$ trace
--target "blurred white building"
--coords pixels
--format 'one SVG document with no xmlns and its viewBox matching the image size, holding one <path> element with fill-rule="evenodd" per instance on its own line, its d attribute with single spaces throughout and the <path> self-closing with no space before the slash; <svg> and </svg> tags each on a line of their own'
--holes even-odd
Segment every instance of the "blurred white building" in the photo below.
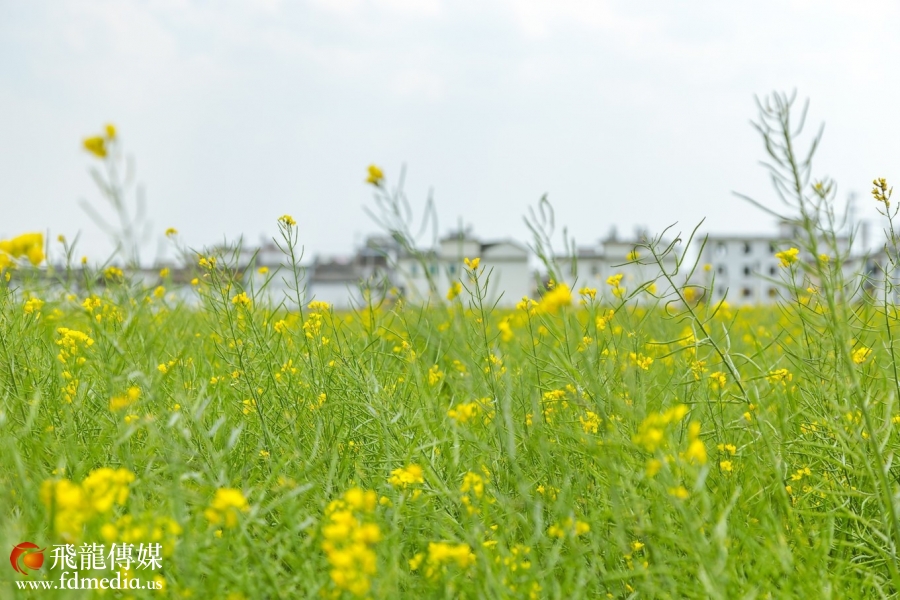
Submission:
<svg viewBox="0 0 900 600">
<path fill-rule="evenodd" d="M 700 255 L 698 268 L 695 277 L 699 283 L 711 291 L 711 301 L 718 302 L 725 300 L 732 305 L 773 305 L 783 298 L 786 285 L 785 272 L 775 254 L 801 245 L 797 241 L 803 234 L 792 223 L 779 223 L 777 233 L 768 235 L 728 234 L 709 234 Z M 839 257 L 829 256 L 829 260 L 841 260 L 847 282 L 857 276 L 863 266 L 862 257 L 850 253 L 850 237 L 840 236 L 836 239 Z M 831 254 L 830 250 L 822 243 L 822 253 Z M 801 255 L 801 259 L 813 259 Z"/>
<path fill-rule="evenodd" d="M 646 247 L 650 239 L 646 231 L 639 229 L 633 239 L 620 239 L 614 228 L 606 238 L 600 240 L 593 246 L 578 248 L 576 252 L 576 263 L 573 269 L 570 258 L 561 266 L 566 269 L 567 279 L 575 290 L 584 287 L 596 288 L 599 294 L 607 301 L 611 302 L 617 300 L 613 295 L 613 287 L 606 283 L 609 278 L 618 275 L 622 276 L 618 286 L 626 296 L 645 284 L 653 284 L 657 296 L 671 293 L 671 287 L 663 276 L 660 267 Z M 674 246 L 671 251 L 660 257 L 660 261 L 667 272 L 674 272 L 676 264 L 675 253 L 683 251 L 680 243 Z M 642 293 L 633 299 L 641 304 L 653 300 L 650 294 Z M 662 240 L 655 246 L 661 255 L 670 242 Z"/>
<path fill-rule="evenodd" d="M 465 274 L 464 260 L 479 258 L 483 275 L 487 284 L 486 302 L 503 307 L 513 307 L 525 296 L 534 297 L 536 279 L 533 270 L 529 265 L 528 248 L 519 243 L 511 240 L 483 242 L 462 230 L 440 240 L 436 248 L 417 255 L 407 252 L 400 253 L 397 262 L 396 282 L 402 294 L 415 302 L 424 302 L 434 294 L 443 299 L 454 282 L 460 282 L 467 287 L 471 285 Z"/>
</svg>

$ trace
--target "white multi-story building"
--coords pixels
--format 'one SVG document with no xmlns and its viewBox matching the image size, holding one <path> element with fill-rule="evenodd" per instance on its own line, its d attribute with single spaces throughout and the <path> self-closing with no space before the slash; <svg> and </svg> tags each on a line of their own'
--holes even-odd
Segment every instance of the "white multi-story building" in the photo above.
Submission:
<svg viewBox="0 0 900 600">
<path fill-rule="evenodd" d="M 712 286 L 710 301 L 717 302 L 724 300 L 733 305 L 772 304 L 778 300 L 781 273 L 779 269 L 780 261 L 774 254 L 788 248 L 778 237 L 761 235 L 711 235 L 706 238 L 706 243 L 700 255 L 697 273 L 706 289 Z"/>
<path fill-rule="evenodd" d="M 777 235 L 718 234 L 708 235 L 700 256 L 696 277 L 699 283 L 712 292 L 709 301 L 718 302 L 724 300 L 733 305 L 771 305 L 779 301 L 786 286 L 785 273 L 776 254 L 800 245 L 797 241 L 802 233 L 791 223 L 780 223 Z M 829 260 L 840 260 L 846 277 L 855 277 L 862 266 L 860 256 L 850 255 L 850 237 L 840 235 L 836 240 L 839 257 L 829 256 Z M 821 249 L 823 254 L 829 254 L 828 248 L 823 244 Z"/>
<path fill-rule="evenodd" d="M 503 307 L 514 307 L 524 296 L 534 296 L 536 278 L 529 264 L 528 248 L 510 239 L 484 243 L 465 232 L 450 235 L 440 240 L 437 248 L 417 255 L 405 252 L 398 257 L 395 280 L 403 295 L 416 302 L 423 302 L 433 295 L 444 297 L 455 282 L 461 282 L 465 287 L 471 284 L 464 276 L 465 268 L 464 260 L 478 258 L 487 285 L 486 302 Z"/>
<path fill-rule="evenodd" d="M 578 248 L 576 252 L 576 262 L 573 269 L 569 258 L 561 267 L 565 268 L 567 277 L 573 288 L 589 287 L 597 289 L 599 294 L 608 301 L 614 301 L 613 287 L 607 284 L 608 279 L 617 275 L 622 276 L 618 286 L 620 295 L 627 295 L 646 284 L 652 284 L 648 290 L 658 296 L 667 294 L 672 290 L 667 280 L 662 277 L 661 269 L 645 246 L 649 238 L 645 231 L 638 231 L 636 237 L 630 240 L 619 239 L 614 229 L 606 238 L 601 240 L 594 246 Z M 669 253 L 660 258 L 663 268 L 670 273 L 674 272 L 676 264 L 674 253 L 682 250 L 679 243 Z M 633 299 L 641 304 L 652 300 L 653 295 L 641 293 Z M 663 241 L 656 245 L 660 254 L 668 246 L 668 242 Z"/>
</svg>

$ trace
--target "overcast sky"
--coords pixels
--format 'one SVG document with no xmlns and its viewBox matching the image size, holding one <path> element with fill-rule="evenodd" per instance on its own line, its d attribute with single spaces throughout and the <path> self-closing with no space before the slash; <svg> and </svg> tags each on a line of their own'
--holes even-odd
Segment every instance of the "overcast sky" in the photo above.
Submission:
<svg viewBox="0 0 900 600">
<path fill-rule="evenodd" d="M 152 259 L 165 228 L 176 227 L 187 244 L 198 247 L 242 234 L 254 241 L 276 232 L 276 219 L 285 212 L 296 217 L 308 254 L 346 254 L 375 227 L 363 211 L 372 194 L 363 181 L 368 163 L 381 165 L 390 180 L 407 164 L 409 197 L 418 207 L 433 187 L 443 234 L 462 218 L 481 237 L 529 240 L 522 216 L 545 192 L 580 245 L 590 245 L 616 225 L 623 234 L 642 224 L 655 232 L 676 221 L 687 230 L 705 216 L 707 232 L 766 232 L 773 228 L 770 217 L 731 195 L 734 189 L 774 202 L 765 172 L 758 166 L 764 148 L 748 122 L 755 116 L 754 94 L 796 89 L 811 100 L 811 122 L 827 124 L 816 173 L 835 177 L 843 193 L 857 192 L 860 216 L 877 218 L 869 192 L 874 176 L 900 181 L 900 7 L 895 0 L 620 1 L 586 0 L 256 0 L 251 2 L 172 0 L 0 0 L 0 238 L 32 230 L 83 236 L 82 250 L 98 260 L 108 245 L 77 201 L 100 199 L 86 170 L 94 162 L 81 148 L 81 139 L 114 122 L 147 190 L 155 237 L 145 257 Z"/>
</svg>

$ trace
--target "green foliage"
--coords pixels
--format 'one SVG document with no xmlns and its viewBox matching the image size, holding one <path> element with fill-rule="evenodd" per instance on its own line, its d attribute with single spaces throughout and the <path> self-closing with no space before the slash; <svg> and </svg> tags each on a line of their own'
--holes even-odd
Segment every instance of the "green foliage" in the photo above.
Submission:
<svg viewBox="0 0 900 600">
<path fill-rule="evenodd" d="M 562 283 L 511 312 L 484 303 L 487 272 L 473 260 L 461 277 L 465 292 L 438 308 L 386 303 L 343 314 L 320 302 L 293 313 L 265 306 L 223 257 L 203 257 L 197 270 L 202 306 L 190 306 L 162 293 L 111 277 L 105 287 L 56 298 L 49 290 L 5 284 L 0 293 L 0 538 L 5 548 L 29 539 L 45 545 L 104 541 L 123 515 L 178 524 L 162 570 L 165 592 L 136 592 L 135 597 L 266 597 L 563 598 L 632 597 L 747 598 L 894 597 L 900 591 L 897 469 L 892 458 L 900 440 L 894 329 L 899 315 L 888 294 L 865 292 L 842 274 L 834 228 L 820 229 L 832 198 L 785 159 L 803 234 L 783 271 L 784 301 L 775 309 L 703 304 L 685 277 L 698 269 L 681 255 L 663 276 L 674 292 L 658 299 L 648 286 L 608 306 L 587 286 L 577 307 Z M 103 509 L 80 506 L 70 514 L 47 492 L 66 480 L 77 486 L 103 466 L 135 473 L 126 498 Z M 280 225 L 289 256 L 297 242 L 294 220 L 283 216 Z M 640 250 L 645 259 L 663 264 L 659 237 Z M 11 570 L 0 585 L 3 597 L 14 595 Z M 791 104 L 785 101 L 773 114 L 783 122 Z M 31 577 L 59 578 L 47 565 Z"/>
</svg>

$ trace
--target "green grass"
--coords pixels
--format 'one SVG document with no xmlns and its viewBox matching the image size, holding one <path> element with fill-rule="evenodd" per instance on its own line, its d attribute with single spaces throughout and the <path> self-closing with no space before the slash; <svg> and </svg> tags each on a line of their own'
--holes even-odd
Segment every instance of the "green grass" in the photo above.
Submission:
<svg viewBox="0 0 900 600">
<path fill-rule="evenodd" d="M 582 305 L 561 284 L 512 311 L 493 310 L 484 299 L 489 270 L 468 268 L 461 278 L 465 291 L 451 302 L 422 307 L 395 301 L 341 314 L 316 303 L 293 312 L 265 306 L 257 289 L 243 289 L 226 257 L 195 259 L 202 306 L 192 308 L 107 270 L 105 286 L 67 269 L 60 295 L 4 257 L 0 287 L 0 538 L 5 549 L 28 540 L 46 548 L 44 566 L 25 577 L 8 567 L 0 581 L 0 597 L 78 597 L 118 595 L 72 590 L 21 592 L 22 580 L 59 582 L 62 569 L 50 565 L 61 544 L 161 543 L 162 569 L 134 569 L 130 575 L 165 586 L 162 591 L 130 590 L 130 597 L 219 598 L 371 597 L 376 598 L 882 598 L 900 594 L 900 489 L 894 455 L 900 441 L 900 382 L 894 338 L 900 321 L 892 280 L 898 252 L 888 185 L 877 179 L 875 196 L 888 220 L 884 277 L 861 278 L 843 271 L 847 250 L 836 235 L 835 186 L 810 178 L 810 157 L 796 157 L 790 97 L 776 95 L 760 106 L 760 123 L 777 189 L 801 234 L 784 260 L 779 306 L 738 310 L 697 300 L 714 296 L 715 279 L 680 255 L 657 281 L 669 295 L 653 298 L 649 285 L 622 293 L 580 291 Z M 374 181 L 388 228 L 413 252 L 401 219 L 406 198 Z M 549 253 L 552 217 L 544 203 L 529 222 L 537 250 L 552 276 L 558 267 Z M 293 218 L 279 219 L 288 263 L 297 266 L 298 234 Z M 0 249 L 40 263 L 40 244 L 25 235 Z M 639 248 L 641 261 L 663 265 L 659 238 Z M 80 576 L 110 577 L 108 569 Z"/>
<path fill-rule="evenodd" d="M 232 302 L 238 290 L 220 267 L 205 270 L 203 309 L 177 305 L 126 283 L 110 283 L 90 314 L 80 297 L 46 302 L 38 313 L 25 314 L 22 300 L 5 290 L 0 297 L 2 403 L 0 407 L 0 505 L 4 548 L 29 539 L 41 545 L 106 541 L 102 528 L 129 514 L 136 520 L 173 519 L 181 533 L 165 537 L 172 552 L 163 559 L 164 592 L 135 592 L 135 597 L 301 597 L 338 594 L 323 544 L 329 503 L 353 487 L 373 491 L 381 501 L 355 518 L 378 525 L 380 540 L 365 545 L 378 561 L 367 583 L 371 597 L 708 597 L 871 597 L 896 594 L 896 525 L 890 505 L 898 488 L 890 456 L 898 444 L 895 365 L 888 335 L 898 316 L 874 303 L 840 304 L 837 316 L 816 296 L 769 309 L 635 307 L 632 302 L 541 310 L 491 311 L 480 302 L 477 285 L 447 307 L 392 306 L 339 315 L 323 308 L 290 314 Z M 125 468 L 135 475 L 125 502 L 88 515 L 74 532 L 41 495 L 42 482 L 68 479 L 77 484 L 100 467 Z M 206 513 L 220 487 L 241 490 L 248 508 L 225 509 L 220 523 L 211 523 Z M 61 362 L 59 327 L 82 331 L 95 341 Z M 466 552 L 427 566 L 432 541 L 467 545 Z M 422 483 L 391 485 L 393 470 L 420 465 Z M 476 415 L 465 424 L 449 417 L 449 409 L 477 401 Z M 141 390 L 134 404 L 111 411 L 110 399 Z M 461 490 L 467 472 L 479 475 L 485 491 Z M 682 405 L 688 410 L 664 426 L 656 415 Z M 873 351 L 860 365 L 853 361 L 854 342 Z M 58 580 L 60 570 L 50 571 L 48 562 L 30 577 Z M 8 570 L 2 596 L 10 598 L 17 575 Z M 690 423 L 697 423 L 703 452 L 691 444 Z M 72 402 L 66 402 L 64 387 L 77 379 Z M 786 368 L 790 379 L 766 377 Z M 423 552 L 417 571 L 408 562 Z"/>
</svg>

